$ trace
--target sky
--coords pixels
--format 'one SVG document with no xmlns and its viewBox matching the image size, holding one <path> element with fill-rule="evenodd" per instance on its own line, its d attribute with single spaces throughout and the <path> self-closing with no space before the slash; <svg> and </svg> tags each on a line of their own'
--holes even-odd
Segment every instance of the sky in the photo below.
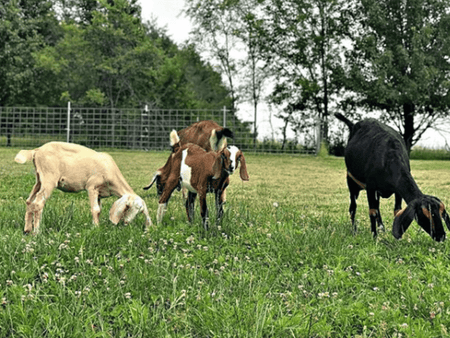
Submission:
<svg viewBox="0 0 450 338">
<path fill-rule="evenodd" d="M 155 17 L 158 27 L 165 27 L 170 38 L 177 44 L 181 44 L 187 40 L 192 27 L 191 21 L 181 13 L 184 7 L 185 0 L 139 0 L 142 10 L 142 17 L 144 21 L 150 20 Z M 283 124 L 279 120 L 273 117 L 266 106 L 262 105 L 258 112 L 258 118 L 257 122 L 258 130 L 264 136 L 271 136 L 273 129 L 277 130 Z M 445 139 L 450 144 L 450 126 L 440 126 L 440 128 L 448 130 L 449 132 L 442 136 L 442 134 L 430 129 L 423 136 L 418 145 L 430 148 L 445 148 Z M 238 117 L 247 121 L 253 121 L 253 116 L 252 109 L 245 105 L 241 105 Z"/>
</svg>

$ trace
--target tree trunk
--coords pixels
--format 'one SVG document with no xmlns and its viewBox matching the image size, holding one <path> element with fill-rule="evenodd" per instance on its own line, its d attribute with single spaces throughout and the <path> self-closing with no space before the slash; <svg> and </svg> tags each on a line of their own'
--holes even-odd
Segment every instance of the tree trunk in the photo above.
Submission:
<svg viewBox="0 0 450 338">
<path fill-rule="evenodd" d="M 404 121 L 404 129 L 403 138 L 405 142 L 408 153 L 409 154 L 410 154 L 412 146 L 413 138 L 415 132 L 414 125 L 414 112 L 415 108 L 413 103 L 406 103 L 403 105 Z"/>
</svg>

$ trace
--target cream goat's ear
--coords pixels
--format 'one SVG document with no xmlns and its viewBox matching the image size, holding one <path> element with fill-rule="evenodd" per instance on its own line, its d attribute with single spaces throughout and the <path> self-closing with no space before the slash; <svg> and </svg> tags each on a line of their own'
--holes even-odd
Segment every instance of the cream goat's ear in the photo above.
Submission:
<svg viewBox="0 0 450 338">
<path fill-rule="evenodd" d="M 129 195 L 124 195 L 114 203 L 110 210 L 110 221 L 116 225 L 120 222 L 120 220 L 124 217 L 125 213 L 129 207 Z"/>
</svg>

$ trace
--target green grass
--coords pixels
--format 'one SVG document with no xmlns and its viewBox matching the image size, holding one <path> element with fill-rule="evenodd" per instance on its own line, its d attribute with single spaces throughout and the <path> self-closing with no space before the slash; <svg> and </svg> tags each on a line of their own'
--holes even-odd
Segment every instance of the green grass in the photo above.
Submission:
<svg viewBox="0 0 450 338">
<path fill-rule="evenodd" d="M 250 181 L 243 184 L 236 173 L 228 190 L 225 216 L 221 225 L 212 224 L 208 233 L 202 229 L 197 203 L 195 222 L 188 224 L 181 193 L 173 193 L 163 224 L 144 233 L 142 215 L 129 226 L 114 226 L 108 219 L 108 211 L 115 198 L 104 199 L 100 225 L 93 227 L 86 193 L 70 194 L 54 191 L 44 210 L 41 235 L 23 236 L 25 201 L 34 183 L 34 171 L 31 164 L 21 165 L 12 162 L 18 149 L 0 149 L 0 337 L 395 337 L 442 337 L 450 330 L 450 280 L 449 267 L 450 247 L 447 242 L 437 244 L 414 222 L 401 241 L 396 241 L 390 233 L 393 216 L 393 198 L 381 202 L 381 212 L 388 230 L 375 240 L 371 237 L 366 198 L 363 193 L 358 201 L 358 234 L 352 235 L 348 214 L 349 201 L 343 159 L 331 157 L 294 157 L 283 155 L 246 155 Z M 157 205 L 156 191 L 144 192 L 141 188 L 149 182 L 154 171 L 164 164 L 168 152 L 115 152 L 111 153 L 132 187 L 145 199 L 154 222 Z M 449 162 L 412 160 L 413 175 L 424 193 L 436 195 L 449 206 Z M 208 198 L 209 209 L 214 213 L 213 195 Z"/>
</svg>

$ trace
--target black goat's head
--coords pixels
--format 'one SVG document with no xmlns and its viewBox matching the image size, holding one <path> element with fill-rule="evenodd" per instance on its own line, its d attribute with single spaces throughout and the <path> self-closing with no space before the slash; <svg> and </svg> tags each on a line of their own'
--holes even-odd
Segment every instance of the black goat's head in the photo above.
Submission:
<svg viewBox="0 0 450 338">
<path fill-rule="evenodd" d="M 415 217 L 418 224 L 436 241 L 441 241 L 445 240 L 445 231 L 441 218 L 444 219 L 448 229 L 450 230 L 450 219 L 446 211 L 443 203 L 437 198 L 433 196 L 425 195 L 421 198 L 419 198 L 412 201 L 402 210 L 398 212 L 394 220 L 393 229 L 393 236 L 398 239 L 402 237 L 403 234 L 407 229 Z"/>
</svg>

